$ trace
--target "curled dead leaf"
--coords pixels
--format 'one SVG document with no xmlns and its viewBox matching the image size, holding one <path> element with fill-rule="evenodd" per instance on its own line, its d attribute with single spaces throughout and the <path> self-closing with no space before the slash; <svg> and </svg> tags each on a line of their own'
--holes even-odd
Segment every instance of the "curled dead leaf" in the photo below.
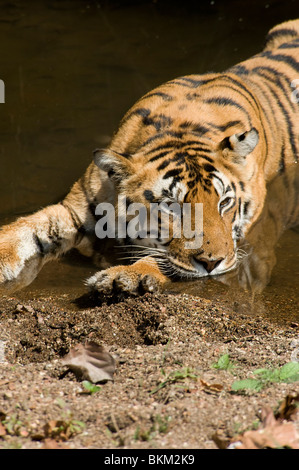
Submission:
<svg viewBox="0 0 299 470">
<path fill-rule="evenodd" d="M 109 380 L 113 380 L 113 374 L 115 370 L 115 360 L 104 348 L 104 347 L 93 342 L 89 342 L 84 344 L 79 344 L 72 348 L 66 356 L 62 359 L 62 363 L 66 366 L 82 379 L 88 380 L 93 383 L 104 382 Z"/>
<path fill-rule="evenodd" d="M 260 429 L 251 431 L 247 431 L 243 434 L 234 437 L 233 442 L 229 446 L 229 448 L 242 449 L 254 449 L 277 448 L 284 448 L 299 449 L 299 437 L 295 425 L 291 422 L 283 422 L 276 420 L 272 410 L 268 407 L 264 407 L 261 414 L 262 425 Z"/>
<path fill-rule="evenodd" d="M 70 447 L 55 440 L 50 438 L 46 438 L 44 441 L 44 443 L 41 448 L 44 449 L 70 449 Z"/>
<path fill-rule="evenodd" d="M 296 415 L 298 415 L 299 405 L 299 394 L 290 394 L 285 397 L 281 403 L 277 412 L 274 417 L 278 420 L 292 420 L 296 419 Z"/>
<path fill-rule="evenodd" d="M 200 379 L 200 382 L 202 389 L 208 393 L 220 393 L 223 389 L 223 385 L 218 383 L 214 383 L 212 384 Z"/>
<path fill-rule="evenodd" d="M 44 434 L 46 438 L 48 438 L 65 441 L 69 439 L 70 438 L 72 433 L 71 432 L 70 428 L 68 425 L 68 423 L 62 420 L 49 420 L 44 426 Z"/>
<path fill-rule="evenodd" d="M 0 421 L 0 437 L 2 437 L 6 435 L 6 430 L 2 423 Z"/>
<path fill-rule="evenodd" d="M 211 437 L 219 449 L 227 449 L 231 441 L 229 437 L 221 430 L 217 430 Z"/>
</svg>

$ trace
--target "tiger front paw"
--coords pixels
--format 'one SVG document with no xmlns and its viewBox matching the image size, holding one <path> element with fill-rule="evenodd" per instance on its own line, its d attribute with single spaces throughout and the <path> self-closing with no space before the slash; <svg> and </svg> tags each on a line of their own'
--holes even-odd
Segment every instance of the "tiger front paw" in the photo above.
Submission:
<svg viewBox="0 0 299 470">
<path fill-rule="evenodd" d="M 35 245 L 33 237 L 25 233 L 26 237 L 19 233 L 13 225 L 12 228 L 6 227 L 0 231 L 0 291 L 9 292 L 13 292 L 26 286 L 32 282 L 42 267 L 43 261 L 38 255 L 38 251 Z"/>
<path fill-rule="evenodd" d="M 164 275 L 157 269 L 147 266 L 146 263 L 138 262 L 131 266 L 119 266 L 100 271 L 87 280 L 86 284 L 91 291 L 95 291 L 108 296 L 114 296 L 131 295 L 135 296 L 142 295 L 146 293 L 157 293 L 161 291 L 166 279 Z"/>
</svg>

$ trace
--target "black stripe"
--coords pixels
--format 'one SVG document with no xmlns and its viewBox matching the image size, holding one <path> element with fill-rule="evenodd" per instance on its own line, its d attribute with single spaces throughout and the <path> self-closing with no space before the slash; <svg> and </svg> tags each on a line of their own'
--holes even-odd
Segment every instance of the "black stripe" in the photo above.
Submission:
<svg viewBox="0 0 299 470">
<path fill-rule="evenodd" d="M 268 34 L 266 37 L 266 43 L 269 42 L 274 39 L 283 36 L 289 36 L 294 37 L 298 36 L 298 34 L 295 30 L 287 28 L 282 28 L 280 29 L 279 29 L 269 33 Z M 286 38 L 286 42 L 288 40 L 292 40 L 290 38 Z"/>
<path fill-rule="evenodd" d="M 243 84 L 243 83 L 228 75 L 225 75 L 222 77 L 230 82 L 234 83 L 237 87 L 242 89 L 251 99 L 254 103 L 256 106 L 258 110 L 259 108 L 259 104 L 256 100 L 255 96 L 254 95 L 248 88 L 248 87 Z M 243 93 L 242 96 L 244 96 Z"/>
<path fill-rule="evenodd" d="M 215 167 L 213 165 L 209 164 L 204 164 L 203 167 L 205 170 L 206 171 L 209 173 L 216 171 L 217 171 Z"/>
<path fill-rule="evenodd" d="M 299 38 L 295 40 L 294 40 L 290 43 L 285 43 L 278 47 L 278 49 L 291 49 L 295 48 L 297 49 L 299 45 Z"/>
<path fill-rule="evenodd" d="M 166 127 L 171 125 L 173 122 L 172 118 L 169 117 L 162 114 L 158 115 L 156 115 L 152 117 L 146 116 L 143 119 L 143 124 L 147 126 L 151 125 L 155 127 L 155 128 L 158 132 L 162 129 Z"/>
<path fill-rule="evenodd" d="M 174 177 L 172 182 L 169 187 L 169 191 L 171 192 L 178 182 L 182 181 L 183 179 L 183 177 L 178 175 L 179 176 Z"/>
<path fill-rule="evenodd" d="M 242 65 L 236 65 L 227 70 L 227 72 L 232 72 L 236 74 L 237 75 L 248 75 L 250 71 L 244 66 Z"/>
<path fill-rule="evenodd" d="M 155 198 L 154 199 L 154 195 L 152 191 L 150 190 L 145 190 L 143 193 L 144 196 L 147 201 L 152 202 L 153 202 Z"/>
<path fill-rule="evenodd" d="M 216 97 L 209 98 L 204 100 L 205 103 L 212 104 L 222 105 L 229 106 L 237 107 L 239 109 L 243 109 L 243 108 L 240 104 L 233 100 L 232 99 L 220 96 L 214 96 Z"/>
<path fill-rule="evenodd" d="M 156 96 L 160 97 L 165 101 L 172 101 L 174 99 L 173 96 L 170 95 L 166 93 L 162 92 L 151 92 L 153 93 L 149 93 L 143 97 L 145 98 L 143 99 L 147 99 Z"/>
<path fill-rule="evenodd" d="M 297 105 L 296 103 L 292 103 L 291 99 L 291 95 L 289 87 L 289 82 L 289 77 L 287 77 L 282 73 L 268 66 L 266 67 L 260 66 L 253 68 L 253 72 L 263 76 L 263 77 L 280 87 L 280 89 L 283 93 L 285 97 L 291 105 L 293 107 L 297 110 Z M 275 77 L 268 76 L 263 73 L 265 71 L 266 71 L 270 73 Z M 285 84 L 282 82 L 281 78 L 282 76 L 285 80 Z M 285 85 L 287 85 L 288 87 L 286 90 Z"/>
<path fill-rule="evenodd" d="M 279 166 L 279 173 L 282 174 L 285 170 L 285 150 L 284 145 L 283 145 L 280 157 Z"/>
<path fill-rule="evenodd" d="M 150 109 L 146 108 L 139 108 L 133 111 L 122 119 L 120 125 L 123 125 L 128 121 L 134 116 L 140 116 L 144 118 L 148 117 L 150 115 L 151 111 Z"/>
<path fill-rule="evenodd" d="M 265 57 L 271 60 L 277 61 L 278 62 L 282 62 L 288 65 L 298 72 L 299 72 L 299 62 L 298 62 L 291 56 L 283 54 L 274 54 L 270 51 L 266 51 L 266 52 L 260 54 L 261 57 Z"/>
<path fill-rule="evenodd" d="M 158 166 L 157 170 L 160 171 L 166 168 L 172 161 L 171 159 L 168 159 L 166 160 Z"/>
<path fill-rule="evenodd" d="M 139 108 L 132 112 L 132 115 L 136 115 L 140 116 L 144 118 L 149 116 L 151 112 L 151 110 L 147 108 Z"/>
<path fill-rule="evenodd" d="M 205 134 L 210 131 L 210 129 L 202 125 L 197 125 L 193 123 L 195 122 L 185 121 L 182 123 L 181 123 L 179 127 L 183 129 L 189 129 L 187 130 L 191 133 L 202 135 L 201 136 Z"/>
<path fill-rule="evenodd" d="M 147 156 L 149 154 L 162 151 L 158 154 L 151 157 L 149 161 L 152 162 L 164 157 L 165 156 L 172 150 L 178 150 L 183 148 L 190 145 L 190 149 L 193 149 L 204 152 L 209 153 L 212 151 L 207 147 L 200 145 L 200 147 L 195 148 L 192 146 L 200 144 L 200 142 L 193 140 L 181 141 L 173 140 L 160 145 L 153 149 L 151 149 L 147 152 Z"/>
<path fill-rule="evenodd" d="M 153 162 L 166 156 L 169 155 L 169 151 L 163 151 L 165 152 L 161 152 L 156 155 L 153 157 L 151 157 L 149 161 L 152 162 Z"/>
<path fill-rule="evenodd" d="M 205 155 L 201 154 L 197 154 L 196 156 L 197 158 L 201 158 L 211 163 L 214 163 L 214 160 L 211 158 Z"/>
<path fill-rule="evenodd" d="M 166 131 L 164 132 L 151 137 L 144 142 L 141 146 L 141 148 L 146 146 L 156 140 L 163 139 L 161 138 L 165 139 L 166 136 L 169 136 L 177 139 L 181 139 L 183 136 L 184 135 L 183 132 L 176 132 L 170 131 Z M 181 143 L 177 140 L 172 140 L 165 144 L 167 144 L 171 142 L 173 146 L 174 145 L 177 143 L 179 144 Z M 154 149 L 151 149 L 147 152 L 150 153 L 154 151 Z M 158 146 L 157 149 L 159 148 Z"/>
<path fill-rule="evenodd" d="M 249 92 L 247 88 L 239 82 L 231 77 L 227 76 L 220 77 L 222 78 L 229 81 L 230 82 L 229 84 L 225 83 L 221 83 L 221 82 L 214 86 L 218 89 L 221 87 L 223 88 L 227 88 L 231 91 L 232 90 L 237 93 L 244 99 L 247 101 L 251 108 L 252 106 L 253 108 L 253 102 L 257 108 L 258 110 L 258 105 L 254 97 L 251 92 Z M 251 97 L 252 101 L 251 102 L 247 95 Z M 236 85 L 237 87 L 236 89 L 232 84 Z M 245 91 L 246 95 L 241 90 Z M 239 106 L 241 106 L 240 103 Z"/>
<path fill-rule="evenodd" d="M 201 136 L 209 132 L 210 130 L 210 129 L 202 125 L 195 125 L 192 129 L 191 131 L 192 133 L 201 135 Z"/>
<path fill-rule="evenodd" d="M 186 94 L 185 97 L 188 101 L 193 101 L 193 100 L 201 97 L 200 94 L 194 92 L 192 93 L 190 93 L 190 92 Z"/>
<path fill-rule="evenodd" d="M 198 146 L 186 144 L 188 146 L 184 146 L 184 151 L 187 153 L 191 150 L 198 152 L 212 153 L 211 152 L 211 150 L 207 148 L 203 148 L 202 146 Z"/>
<path fill-rule="evenodd" d="M 43 256 L 45 255 L 45 253 L 43 245 L 36 233 L 33 233 L 33 237 L 34 241 L 38 248 L 40 254 Z"/>
<path fill-rule="evenodd" d="M 208 124 L 211 126 L 215 129 L 219 130 L 219 131 L 223 132 L 231 127 L 235 126 L 242 123 L 240 122 L 242 121 L 236 120 L 234 121 L 230 121 L 223 125 L 218 125 L 209 122 Z"/>
<path fill-rule="evenodd" d="M 282 115 L 287 125 L 288 130 L 288 134 L 290 138 L 290 141 L 293 153 L 295 158 L 295 162 L 297 162 L 297 154 L 298 154 L 295 137 L 293 130 L 293 126 L 290 117 L 289 113 L 285 107 L 281 102 L 279 95 L 276 92 L 270 85 L 270 83 L 268 83 L 268 89 L 275 98 L 277 104 L 281 110 L 282 111 Z M 263 75 L 260 70 L 258 74 Z M 266 78 L 268 77 L 263 76 Z"/>
<path fill-rule="evenodd" d="M 245 201 L 244 206 L 244 215 L 246 216 L 248 212 L 248 209 L 250 205 L 250 201 Z"/>
<path fill-rule="evenodd" d="M 72 220 L 72 222 L 75 228 L 80 234 L 84 235 L 86 232 L 85 228 L 83 224 L 74 210 L 64 201 L 63 200 L 60 204 L 68 211 Z"/>
<path fill-rule="evenodd" d="M 193 146 L 198 146 L 197 149 L 201 151 L 208 152 L 208 153 L 211 152 L 210 148 L 203 143 L 197 140 L 184 140 L 186 141 L 182 142 L 182 147 L 189 146 L 192 148 L 196 148 Z"/>
<path fill-rule="evenodd" d="M 181 168 L 176 168 L 178 169 L 173 169 L 168 171 L 168 172 L 164 174 L 163 179 L 167 179 L 171 177 L 175 177 L 179 176 L 182 172 L 183 169 Z"/>
<path fill-rule="evenodd" d="M 189 77 L 180 77 L 168 83 L 181 85 L 190 88 L 196 88 L 200 86 L 209 82 L 211 80 L 209 79 L 204 79 L 206 80 L 201 79 L 197 80 Z"/>
<path fill-rule="evenodd" d="M 249 122 L 251 123 L 250 115 L 248 113 L 240 103 L 238 103 L 234 100 L 221 96 L 218 96 L 204 100 L 205 103 L 210 104 L 215 104 L 221 106 L 228 106 L 235 107 L 246 115 Z"/>
</svg>

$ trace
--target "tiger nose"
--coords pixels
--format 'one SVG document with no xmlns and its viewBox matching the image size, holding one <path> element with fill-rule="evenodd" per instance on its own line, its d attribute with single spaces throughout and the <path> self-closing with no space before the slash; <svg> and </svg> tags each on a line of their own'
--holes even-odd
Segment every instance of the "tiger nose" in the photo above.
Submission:
<svg viewBox="0 0 299 470">
<path fill-rule="evenodd" d="M 196 262 L 202 264 L 202 265 L 208 273 L 210 273 L 220 264 L 223 259 L 223 258 L 216 259 L 214 260 L 210 260 L 206 258 L 195 258 Z"/>
</svg>

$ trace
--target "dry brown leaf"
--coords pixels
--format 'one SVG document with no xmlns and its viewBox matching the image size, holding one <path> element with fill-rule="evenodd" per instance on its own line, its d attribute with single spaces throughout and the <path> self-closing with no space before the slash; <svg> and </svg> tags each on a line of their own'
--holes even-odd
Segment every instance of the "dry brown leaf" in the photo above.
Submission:
<svg viewBox="0 0 299 470">
<path fill-rule="evenodd" d="M 239 449 L 254 449 L 277 448 L 284 448 L 299 449 L 299 440 L 297 432 L 295 427 L 293 423 L 282 423 L 275 426 L 268 426 L 267 428 L 255 431 L 246 431 L 243 435 L 239 437 L 238 442 L 234 446 L 234 448 Z"/>
<path fill-rule="evenodd" d="M 50 438 L 46 438 L 44 441 L 44 444 L 42 445 L 42 449 L 70 449 L 70 447 L 55 440 Z"/>
<path fill-rule="evenodd" d="M 202 387 L 206 392 L 211 393 L 220 393 L 223 389 L 223 385 L 221 384 L 215 383 L 211 384 L 201 379 L 200 378 L 200 383 Z"/>
<path fill-rule="evenodd" d="M 6 435 L 6 430 L 4 426 L 0 423 L 0 437 L 2 437 Z"/>
<path fill-rule="evenodd" d="M 299 436 L 293 423 L 289 422 L 283 422 L 276 420 L 272 410 L 268 407 L 265 407 L 262 411 L 262 428 L 254 431 L 246 431 L 244 434 L 234 437 L 233 442 L 228 448 L 245 449 L 253 449 L 276 448 L 286 448 L 299 449 Z"/>
<path fill-rule="evenodd" d="M 109 380 L 113 380 L 113 374 L 115 370 L 115 363 L 114 359 L 104 348 L 104 347 L 93 342 L 89 342 L 85 344 L 79 344 L 72 348 L 68 354 L 62 359 L 62 363 L 70 368 L 75 374 L 80 376 L 80 378 L 85 379 L 93 383 L 104 382 Z"/>
<path fill-rule="evenodd" d="M 71 436 L 72 434 L 71 429 L 69 425 L 66 421 L 60 420 L 51 420 L 45 424 L 44 427 L 44 437 L 64 441 L 68 440 Z"/>
<path fill-rule="evenodd" d="M 284 399 L 280 405 L 275 417 L 278 420 L 293 420 L 295 419 L 299 409 L 299 394 L 295 394 L 291 395 L 287 395 Z"/>
<path fill-rule="evenodd" d="M 218 447 L 220 449 L 227 449 L 231 441 L 230 438 L 225 435 L 222 430 L 217 430 L 212 436 L 212 438 L 215 443 Z"/>
</svg>

